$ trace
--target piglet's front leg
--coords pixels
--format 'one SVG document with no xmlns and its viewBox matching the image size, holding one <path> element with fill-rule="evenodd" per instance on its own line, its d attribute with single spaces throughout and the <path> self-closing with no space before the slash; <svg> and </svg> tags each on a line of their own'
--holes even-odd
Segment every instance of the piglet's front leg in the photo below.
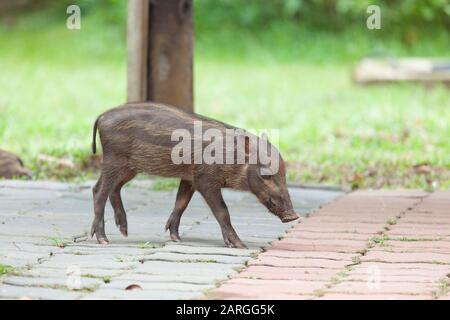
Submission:
<svg viewBox="0 0 450 320">
<path fill-rule="evenodd" d="M 177 194 L 175 206 L 166 224 L 165 229 L 170 231 L 170 236 L 172 241 L 177 241 L 175 242 L 181 241 L 179 234 L 179 228 L 180 220 L 182 215 L 189 203 L 192 197 L 195 190 L 194 190 L 191 181 L 181 180 Z"/>
<path fill-rule="evenodd" d="M 213 213 L 221 228 L 222 233 L 225 244 L 229 247 L 238 248 L 246 248 L 245 244 L 241 241 L 231 224 L 230 216 L 226 205 L 223 199 L 220 188 L 211 188 L 210 186 L 206 187 L 199 187 L 198 190 L 202 195 Z"/>
</svg>

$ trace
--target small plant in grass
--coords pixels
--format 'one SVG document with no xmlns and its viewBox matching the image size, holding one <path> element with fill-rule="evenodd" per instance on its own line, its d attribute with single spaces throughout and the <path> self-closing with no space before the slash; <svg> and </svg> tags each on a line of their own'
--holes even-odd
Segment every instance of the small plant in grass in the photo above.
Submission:
<svg viewBox="0 0 450 320">
<path fill-rule="evenodd" d="M 439 297 L 446 296 L 449 292 L 450 288 L 449 287 L 450 285 L 449 280 L 444 278 L 445 279 L 440 280 L 439 282 L 438 289 L 432 292 L 432 296 L 436 299 L 441 298 Z"/>
<path fill-rule="evenodd" d="M 425 241 L 437 241 L 442 240 L 442 237 L 436 238 L 422 238 L 404 237 L 399 237 L 401 238 L 397 238 L 394 240 L 408 242 Z"/>
<path fill-rule="evenodd" d="M 346 271 L 342 271 L 338 273 L 338 277 L 343 278 L 348 277 L 349 275 Z"/>
<path fill-rule="evenodd" d="M 367 255 L 365 254 L 369 251 L 368 250 L 367 248 L 363 248 L 359 250 L 356 252 L 362 255 L 362 256 Z"/>
<path fill-rule="evenodd" d="M 169 191 L 174 189 L 178 187 L 179 183 L 179 180 L 175 179 L 165 178 L 166 179 L 158 178 L 153 182 L 152 186 L 152 190 L 157 191 Z"/>
<path fill-rule="evenodd" d="M 396 218 L 390 218 L 385 222 L 389 225 L 396 225 L 398 221 Z"/>
<path fill-rule="evenodd" d="M 146 242 L 141 244 L 140 243 L 139 248 L 143 249 L 156 248 L 159 246 L 155 244 L 153 244 L 150 242 Z"/>
<path fill-rule="evenodd" d="M 14 267 L 10 265 L 6 265 L 0 264 L 0 276 L 5 275 L 11 273 L 15 271 L 15 268 Z"/>
<path fill-rule="evenodd" d="M 321 289 L 317 289 L 313 291 L 313 295 L 317 297 L 323 297 L 325 295 L 325 291 Z"/>
<path fill-rule="evenodd" d="M 334 277 L 332 278 L 331 278 L 330 282 L 330 286 L 332 285 L 336 285 L 340 283 L 341 281 L 338 277 Z"/>
<path fill-rule="evenodd" d="M 182 263 L 218 263 L 218 261 L 213 259 L 204 259 L 206 260 L 200 259 L 183 259 L 185 260 L 180 260 L 177 262 Z"/>
<path fill-rule="evenodd" d="M 232 268 L 235 272 L 239 273 L 243 271 L 245 268 L 244 266 L 237 266 Z"/>
<path fill-rule="evenodd" d="M 56 237 L 49 237 L 48 240 L 50 240 L 54 245 L 55 246 L 61 248 L 65 248 L 66 244 L 63 240 L 63 239 Z"/>
<path fill-rule="evenodd" d="M 85 278 L 96 279 L 100 279 L 106 284 L 111 282 L 111 276 L 100 276 L 92 274 L 84 274 L 81 276 Z"/>
<path fill-rule="evenodd" d="M 116 262 L 120 262 L 120 263 L 124 262 L 124 259 L 123 258 L 119 256 L 115 256 L 114 258 Z"/>
<path fill-rule="evenodd" d="M 362 263 L 361 262 L 360 256 L 355 256 L 353 257 L 352 258 L 352 262 L 354 265 Z"/>
<path fill-rule="evenodd" d="M 370 238 L 369 241 L 369 243 L 373 243 L 378 244 L 381 246 L 385 246 L 386 245 L 385 242 L 391 239 L 386 235 L 384 234 L 380 236 L 375 236 Z"/>
</svg>

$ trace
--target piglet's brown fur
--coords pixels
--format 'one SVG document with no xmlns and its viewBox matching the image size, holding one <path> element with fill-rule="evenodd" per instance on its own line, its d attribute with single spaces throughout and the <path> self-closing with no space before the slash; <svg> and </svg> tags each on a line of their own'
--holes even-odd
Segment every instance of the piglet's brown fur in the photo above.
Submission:
<svg viewBox="0 0 450 320">
<path fill-rule="evenodd" d="M 286 185 L 285 168 L 283 159 L 279 156 L 280 165 L 277 173 L 270 176 L 260 176 L 261 164 L 173 164 L 171 157 L 171 150 L 179 141 L 171 141 L 172 132 L 176 129 L 184 129 L 193 132 L 194 121 L 202 121 L 203 129 L 214 128 L 223 132 L 233 127 L 218 121 L 166 105 L 147 102 L 127 104 L 110 110 L 97 117 L 93 131 L 93 152 L 96 152 L 95 136 L 98 129 L 103 150 L 103 160 L 100 178 L 93 189 L 95 215 L 90 235 L 96 235 L 98 242 L 104 244 L 108 243 L 104 226 L 104 208 L 108 197 L 114 210 L 115 221 L 124 237 L 128 234 L 126 215 L 120 195 L 121 187 L 140 173 L 144 173 L 166 177 L 181 178 L 174 208 L 166 224 L 166 230 L 170 230 L 171 240 L 180 241 L 178 229 L 181 217 L 195 191 L 202 195 L 219 223 L 226 246 L 241 248 L 245 247 L 232 226 L 229 213 L 221 193 L 222 187 L 250 191 L 274 214 L 285 223 L 299 218 L 293 209 Z"/>
<path fill-rule="evenodd" d="M 32 172 L 25 168 L 22 161 L 19 157 L 12 153 L 0 149 L 0 176 L 7 179 L 11 179 L 15 177 L 21 177 L 32 178 Z"/>
</svg>

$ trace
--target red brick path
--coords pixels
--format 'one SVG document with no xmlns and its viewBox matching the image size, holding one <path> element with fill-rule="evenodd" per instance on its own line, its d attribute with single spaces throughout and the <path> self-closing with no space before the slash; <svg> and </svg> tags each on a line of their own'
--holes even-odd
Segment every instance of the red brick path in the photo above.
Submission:
<svg viewBox="0 0 450 320">
<path fill-rule="evenodd" d="M 246 269 L 232 278 L 226 281 L 211 293 L 211 298 L 224 299 L 450 299 L 450 191 L 441 191 L 430 194 L 415 190 L 404 191 L 358 191 L 342 197 L 325 206 L 290 230 L 283 239 L 273 243 L 254 260 L 249 262 Z"/>
</svg>

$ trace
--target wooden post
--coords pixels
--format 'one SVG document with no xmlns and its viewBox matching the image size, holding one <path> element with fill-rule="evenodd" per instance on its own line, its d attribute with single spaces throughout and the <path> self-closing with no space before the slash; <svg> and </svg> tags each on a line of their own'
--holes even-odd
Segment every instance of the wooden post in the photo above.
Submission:
<svg viewBox="0 0 450 320">
<path fill-rule="evenodd" d="M 128 0 L 127 42 L 128 64 L 128 70 L 127 74 L 128 78 L 128 93 L 127 102 L 147 101 L 148 55 L 148 30 L 149 0 Z"/>
<path fill-rule="evenodd" d="M 191 111 L 193 110 L 193 43 L 192 0 L 129 0 L 128 45 L 129 62 L 128 101 L 143 101 L 147 100 L 169 104 Z M 146 57 L 145 62 L 142 57 Z"/>
</svg>

